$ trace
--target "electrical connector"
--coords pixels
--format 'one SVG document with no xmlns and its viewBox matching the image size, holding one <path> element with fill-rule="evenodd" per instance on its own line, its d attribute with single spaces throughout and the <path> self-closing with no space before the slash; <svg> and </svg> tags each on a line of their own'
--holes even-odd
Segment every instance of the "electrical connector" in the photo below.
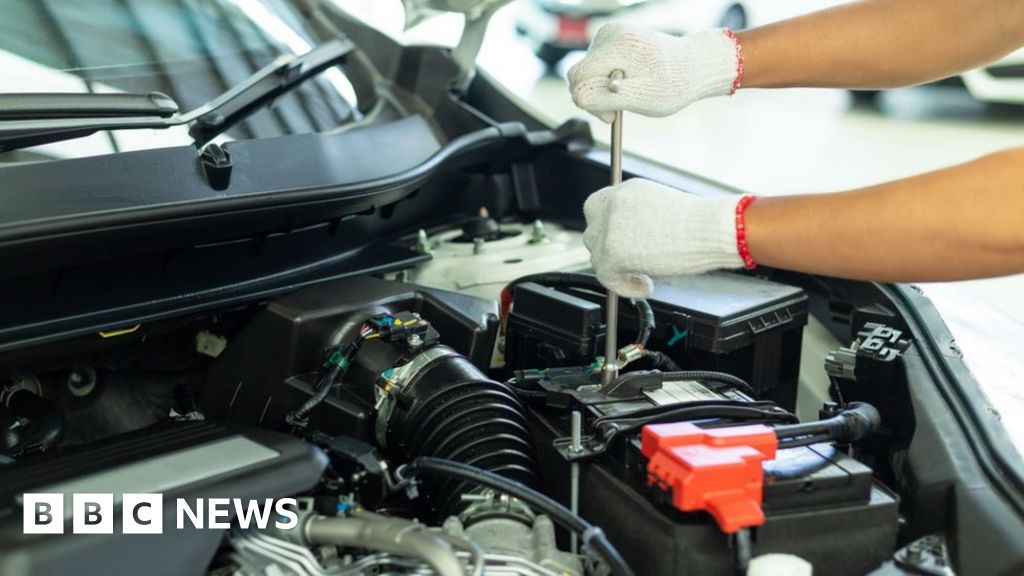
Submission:
<svg viewBox="0 0 1024 576">
<path fill-rule="evenodd" d="M 617 363 L 620 369 L 637 360 L 644 356 L 645 349 L 643 345 L 634 343 L 626 346 L 618 350 Z"/>
<path fill-rule="evenodd" d="M 379 334 L 381 339 L 387 342 L 404 342 L 414 348 L 426 345 L 431 345 L 437 342 L 438 338 L 437 332 L 433 329 L 429 322 L 412 312 L 403 311 L 392 314 L 383 314 L 367 319 L 366 324 L 372 328 L 374 333 Z"/>
</svg>

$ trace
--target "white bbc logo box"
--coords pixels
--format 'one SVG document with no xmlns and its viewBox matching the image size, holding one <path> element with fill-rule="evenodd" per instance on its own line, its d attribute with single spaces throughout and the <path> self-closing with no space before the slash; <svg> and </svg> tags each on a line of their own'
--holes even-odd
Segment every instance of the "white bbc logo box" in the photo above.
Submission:
<svg viewBox="0 0 1024 576">
<path fill-rule="evenodd" d="M 116 513 L 114 495 L 107 493 L 89 493 L 68 495 L 47 493 L 25 493 L 22 498 L 23 510 L 23 533 L 28 534 L 64 534 L 66 519 L 70 518 L 72 534 L 112 534 L 114 530 L 114 520 Z M 123 494 L 121 498 L 121 532 L 127 534 L 161 534 L 163 530 L 163 498 L 161 494 Z M 71 509 L 65 514 L 65 500 L 70 500 Z"/>
</svg>

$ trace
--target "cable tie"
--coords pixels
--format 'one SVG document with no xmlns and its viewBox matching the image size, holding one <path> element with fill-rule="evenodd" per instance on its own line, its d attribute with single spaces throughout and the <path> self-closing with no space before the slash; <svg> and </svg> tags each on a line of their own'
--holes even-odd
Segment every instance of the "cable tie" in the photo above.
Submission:
<svg viewBox="0 0 1024 576">
<path fill-rule="evenodd" d="M 584 546 L 588 545 L 589 541 L 596 537 L 603 538 L 604 536 L 603 530 L 599 527 L 594 525 L 590 525 L 581 535 L 580 538 Z"/>
</svg>

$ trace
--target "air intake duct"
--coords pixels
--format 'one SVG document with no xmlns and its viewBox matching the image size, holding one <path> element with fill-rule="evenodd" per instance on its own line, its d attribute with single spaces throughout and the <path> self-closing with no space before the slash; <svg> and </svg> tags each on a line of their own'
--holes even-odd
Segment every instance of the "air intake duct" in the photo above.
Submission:
<svg viewBox="0 0 1024 576">
<path fill-rule="evenodd" d="M 409 461 L 420 456 L 430 456 L 460 462 L 484 469 L 530 486 L 537 484 L 535 455 L 522 405 L 507 386 L 489 379 L 467 359 L 446 346 L 438 345 L 429 348 L 412 357 L 410 361 L 384 373 L 381 384 L 383 399 L 377 418 L 377 440 L 391 456 L 401 461 Z M 475 488 L 473 484 L 455 479 L 429 478 L 422 492 L 426 497 L 431 511 L 438 519 L 457 514 L 467 506 L 461 497 Z"/>
</svg>

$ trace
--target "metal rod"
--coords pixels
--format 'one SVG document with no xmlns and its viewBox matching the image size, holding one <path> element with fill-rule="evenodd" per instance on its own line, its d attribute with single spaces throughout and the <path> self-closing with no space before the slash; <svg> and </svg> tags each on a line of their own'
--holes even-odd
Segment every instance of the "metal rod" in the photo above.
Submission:
<svg viewBox="0 0 1024 576">
<path fill-rule="evenodd" d="M 618 295 L 609 289 L 605 307 L 606 317 L 605 358 L 601 376 L 602 387 L 608 386 L 615 382 L 618 376 L 619 367 L 617 362 L 618 346 L 617 348 Z M 622 182 L 622 128 L 623 112 L 619 110 L 614 113 L 614 117 L 611 128 L 611 185 L 616 185 Z M 609 90 L 616 94 L 619 90 L 620 84 L 624 76 L 624 71 L 616 70 L 611 73 L 609 81 Z"/>
<path fill-rule="evenodd" d="M 570 472 L 571 476 L 570 481 L 570 509 L 574 514 L 578 514 L 579 502 L 579 494 L 580 466 L 578 460 L 573 460 L 570 465 Z M 580 411 L 573 411 L 571 414 L 571 436 L 570 453 L 577 454 L 582 451 L 582 445 L 581 441 L 582 431 L 582 420 Z M 577 554 L 578 548 L 578 539 L 575 531 L 571 535 L 571 550 L 572 554 Z"/>
</svg>

